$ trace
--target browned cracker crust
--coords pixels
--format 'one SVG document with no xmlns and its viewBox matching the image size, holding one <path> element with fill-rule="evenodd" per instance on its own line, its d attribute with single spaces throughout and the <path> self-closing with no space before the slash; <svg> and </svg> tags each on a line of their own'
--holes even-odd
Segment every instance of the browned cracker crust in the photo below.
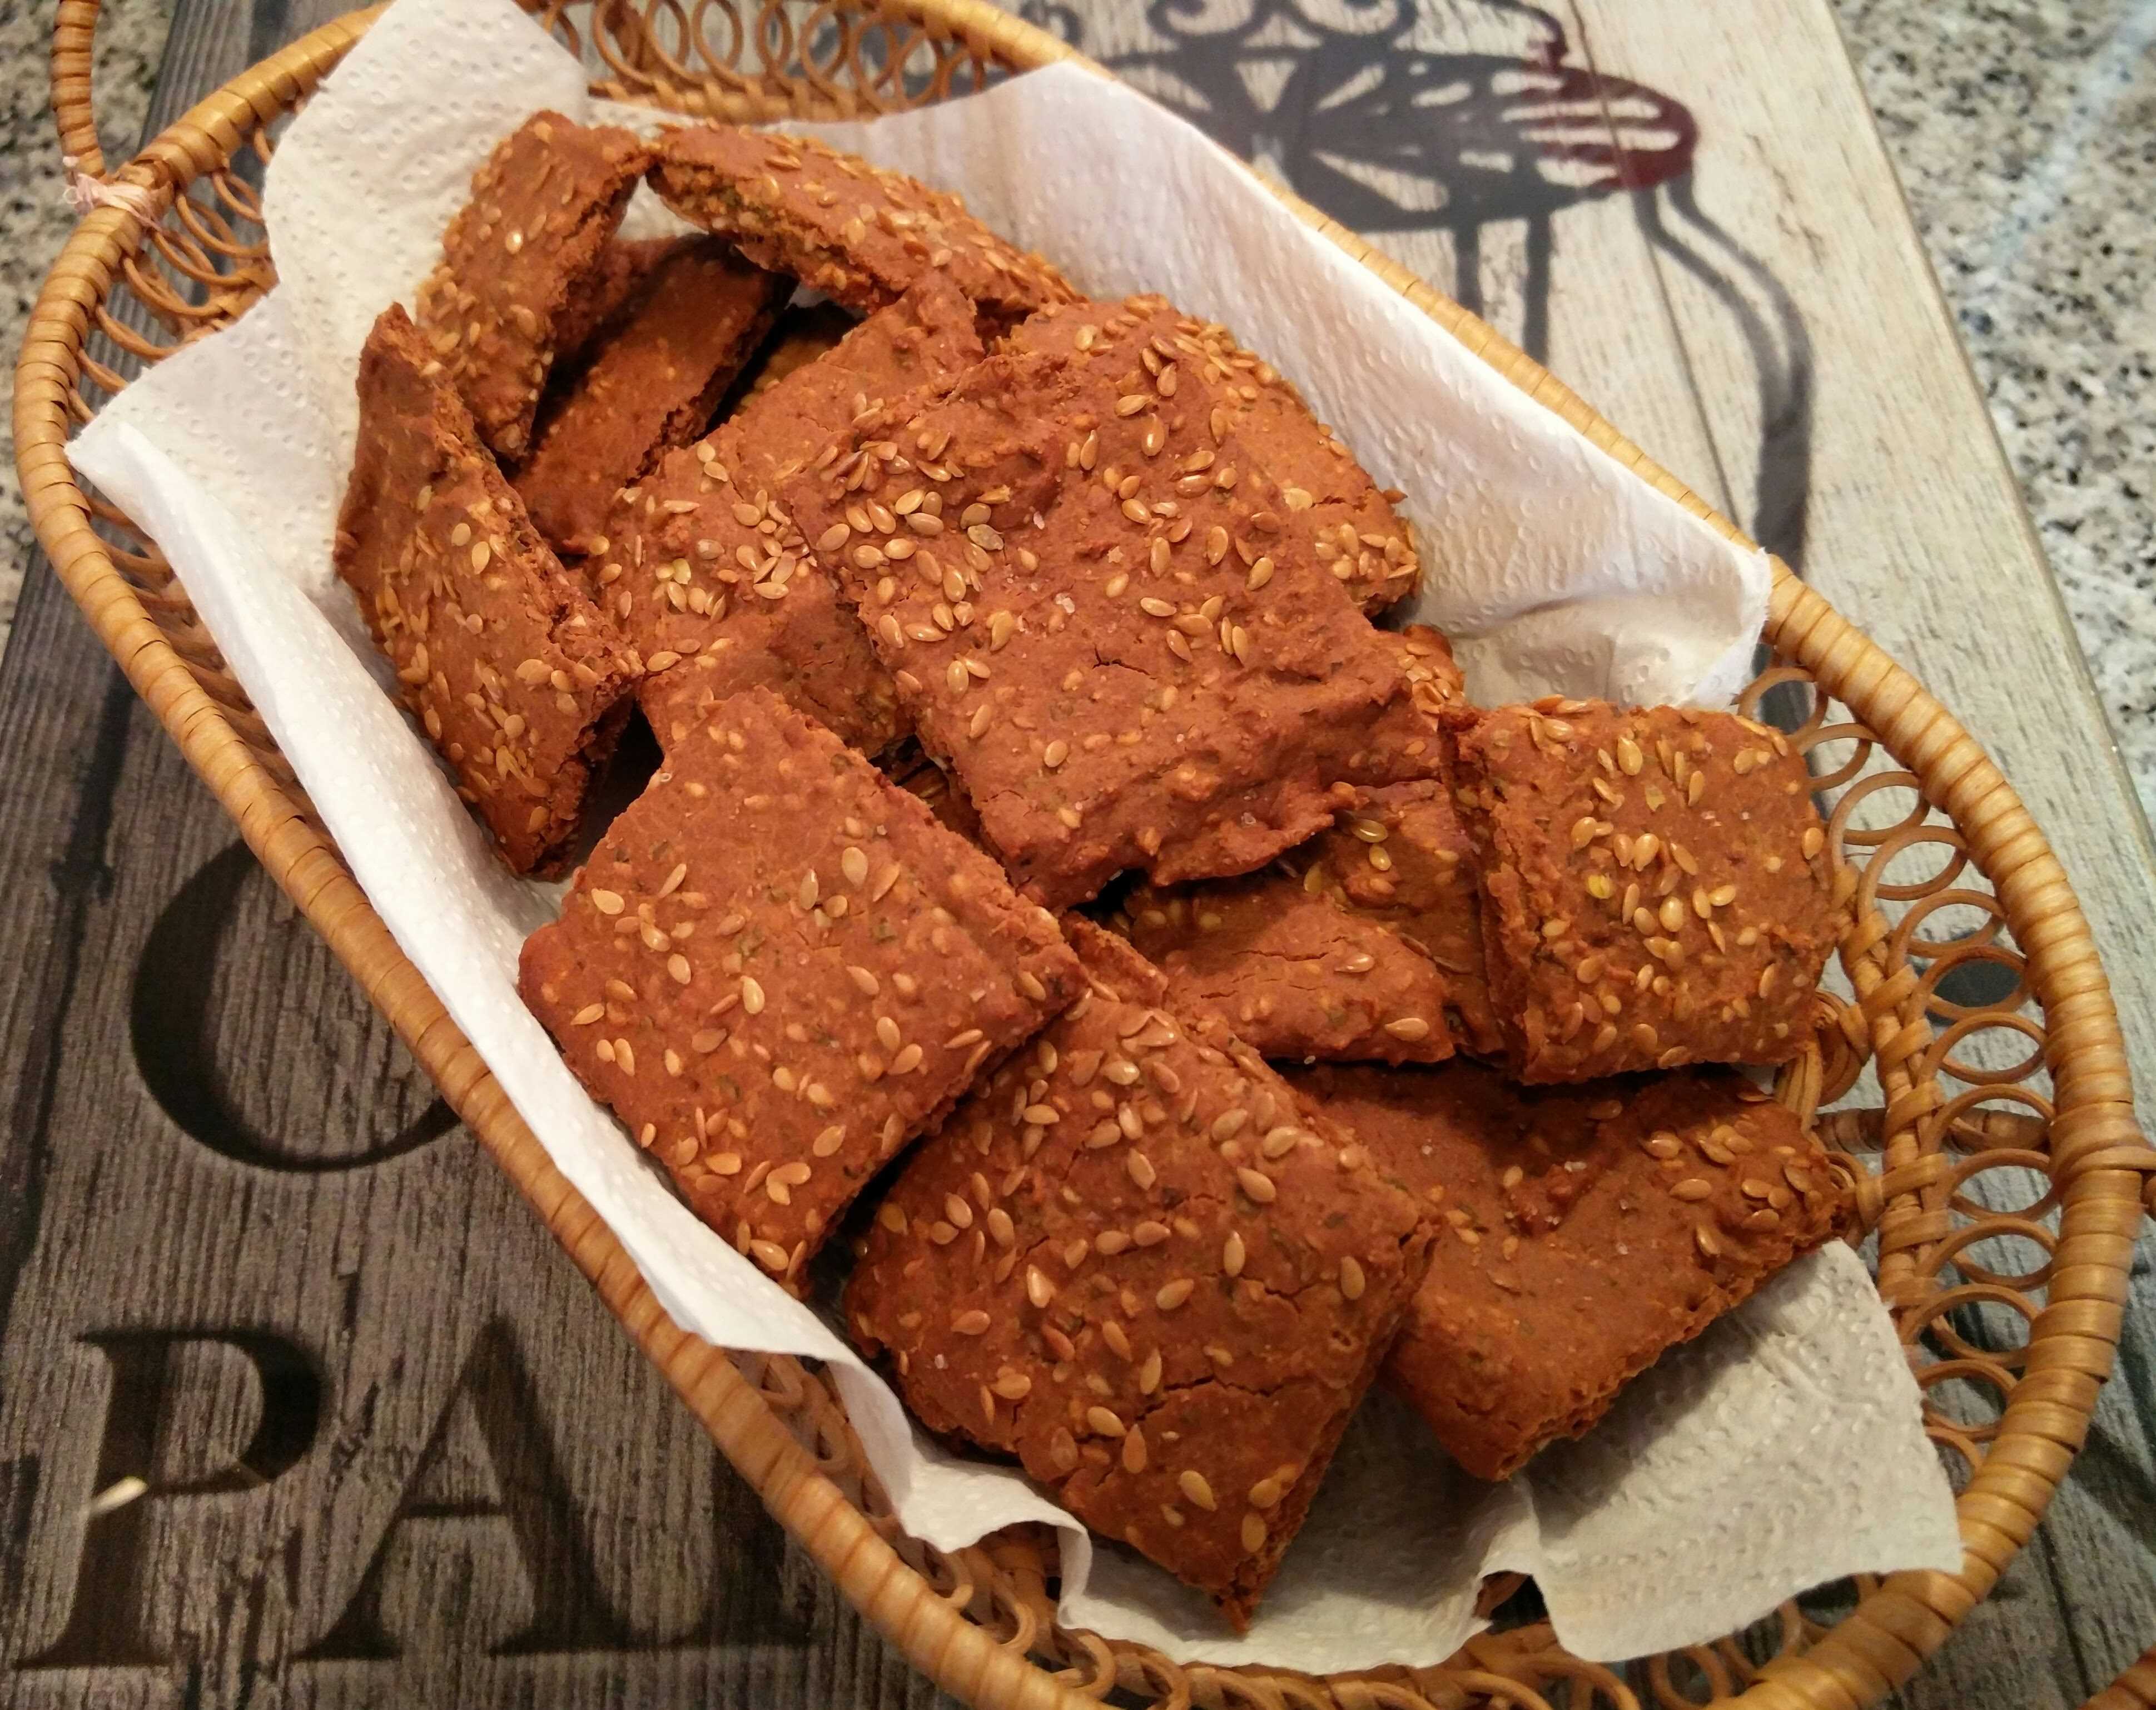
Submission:
<svg viewBox="0 0 2156 1710">
<path fill-rule="evenodd" d="M 670 1171 L 696 1213 L 772 1273 L 793 1282 L 846 1204 L 908 1138 L 937 1120 L 983 1068 L 1036 1030 L 1079 990 L 1079 966 L 1048 915 L 1014 896 L 995 864 L 937 824 L 927 808 L 830 735 L 761 689 L 721 703 L 696 732 L 675 744 L 644 794 L 613 823 L 577 877 L 559 918 L 526 942 L 519 988 L 579 1078 Z"/>
<path fill-rule="evenodd" d="M 1622 1386 L 1671 1345 L 1693 1338 L 1782 1267 L 1840 1231 L 1846 1195 L 1824 1150 L 1793 1114 L 1739 1074 L 1710 1069 L 1538 1090 L 1509 1086 L 1491 1069 L 1463 1061 L 1430 1070 L 1326 1067 L 1291 1074 L 1292 1082 L 1368 1147 L 1374 1168 L 1422 1197 L 1443 1219 L 1428 1273 L 1387 1364 L 1387 1379 L 1421 1410 L 1450 1453 L 1477 1477 L 1503 1478 L 1550 1440 L 1581 1435 L 1607 1411 Z"/>
<path fill-rule="evenodd" d="M 478 439 L 470 413 L 400 306 L 378 318 L 362 355 L 358 378 L 360 428 L 355 461 L 340 512 L 333 562 L 397 673 L 401 695 L 457 774 L 459 793 L 480 810 L 505 861 L 517 872 L 557 870 L 578 829 L 587 788 L 611 753 L 637 668 L 633 655 L 531 526 L 521 504 Z"/>
<path fill-rule="evenodd" d="M 583 342 L 596 325 L 593 300 L 608 290 L 613 274 L 608 251 L 615 229 L 649 158 L 644 145 L 627 130 L 577 126 L 557 113 L 542 110 L 502 141 L 474 177 L 472 198 L 452 219 L 444 235 L 442 260 L 418 290 L 413 319 L 467 401 L 487 446 L 508 460 L 526 451 L 535 413 L 556 357 Z"/>
<path fill-rule="evenodd" d="M 1419 1281 L 1430 1233 L 1410 1195 L 1379 1180 L 1342 1132 L 1310 1114 L 1253 1054 L 1161 1009 L 1160 976 L 1114 937 L 1078 920 L 1066 924 L 1089 977 L 1089 994 L 961 1105 L 907 1165 L 879 1210 L 845 1297 L 848 1322 L 864 1348 L 888 1355 L 907 1404 L 930 1428 L 1014 1456 L 1092 1529 L 1127 1542 L 1213 1597 L 1239 1629 L 1248 1623 Z"/>
<path fill-rule="evenodd" d="M 1518 1079 L 1548 1082 L 1691 1062 L 1779 1063 L 1796 1055 L 1810 1035 L 1814 988 L 1845 924 L 1804 763 L 1777 731 L 1737 715 L 1668 707 L 1624 711 L 1606 703 L 1550 700 L 1458 717 L 1458 799 L 1481 855 L 1485 943 L 1492 999 Z"/>
</svg>

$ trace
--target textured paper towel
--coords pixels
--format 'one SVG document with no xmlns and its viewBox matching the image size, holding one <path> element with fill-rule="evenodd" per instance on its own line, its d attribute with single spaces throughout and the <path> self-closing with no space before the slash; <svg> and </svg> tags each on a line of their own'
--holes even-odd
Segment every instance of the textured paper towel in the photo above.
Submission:
<svg viewBox="0 0 2156 1710">
<path fill-rule="evenodd" d="M 1317 1671 L 1441 1660 L 1475 1630 L 1473 1597 L 1485 1572 L 1535 1572 L 1563 1639 L 1585 1655 L 1613 1658 L 1714 1636 L 1813 1583 L 1852 1571 L 1959 1564 L 1951 1498 L 1919 1425 L 1917 1395 L 1860 1264 L 1839 1247 L 1798 1266 L 1747 1308 L 1631 1388 L 1608 1425 L 1504 1487 L 1481 1487 L 1447 1464 L 1413 1419 L 1382 1399 L 1366 1408 L 1250 1636 L 1242 1640 L 1149 1564 L 1093 1541 L 1013 1471 L 957 1458 L 914 1434 L 892 1394 L 812 1310 L 790 1300 L 698 1222 L 569 1075 L 513 989 L 518 944 L 553 908 L 554 891 L 504 873 L 413 729 L 382 691 L 382 671 L 330 567 L 330 537 L 356 431 L 352 375 L 373 315 L 418 285 L 471 172 L 501 136 L 539 105 L 584 113 L 582 73 L 506 0 L 400 0 L 291 126 L 264 190 L 280 285 L 233 328 L 182 351 L 125 392 L 74 443 L 75 463 L 157 538 L 377 908 L 569 1179 L 615 1231 L 670 1314 L 714 1343 L 825 1359 L 906 1525 L 944 1548 L 1019 1520 L 1059 1525 L 1067 1619 L 1189 1659 L 1260 1660 Z M 1724 700 L 1743 677 L 1764 606 L 1764 567 L 1630 478 L 1266 198 L 1199 135 L 1121 88 L 1060 68 L 944 109 L 839 131 L 848 144 L 965 192 L 977 208 L 1101 293 L 1151 287 L 1227 321 L 1298 382 L 1422 521 L 1437 583 L 1421 614 L 1455 631 L 1484 699 L 1553 689 L 1634 699 Z"/>
</svg>

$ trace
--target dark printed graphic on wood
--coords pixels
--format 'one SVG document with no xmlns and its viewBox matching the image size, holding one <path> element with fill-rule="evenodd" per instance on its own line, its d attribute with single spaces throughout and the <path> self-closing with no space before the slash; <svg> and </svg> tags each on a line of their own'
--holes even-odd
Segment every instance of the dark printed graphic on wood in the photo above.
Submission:
<svg viewBox="0 0 2156 1710">
<path fill-rule="evenodd" d="M 1553 13 L 1529 5 L 1413 0 L 1151 0 L 1142 46 L 1107 39 L 1093 10 L 1050 0 L 1030 0 L 1024 15 L 1096 57 L 1348 228 L 1383 243 L 1386 234 L 1441 230 L 1451 238 L 1454 275 L 1435 282 L 1471 311 L 1497 321 L 1537 362 L 1548 357 L 1553 273 L 1565 245 L 1565 212 L 1594 200 L 1624 198 L 1651 245 L 1703 283 L 1739 327 L 1754 366 L 1762 436 L 1748 529 L 1768 549 L 1801 568 L 1810 475 L 1812 381 L 1809 337 L 1791 299 L 1768 269 L 1698 204 L 1691 170 L 1702 139 L 1694 116 L 1678 98 L 1585 64 Z M 1485 281 L 1483 236 L 1497 222 L 1522 222 L 1526 265 L 1517 304 L 1493 303 Z"/>
</svg>

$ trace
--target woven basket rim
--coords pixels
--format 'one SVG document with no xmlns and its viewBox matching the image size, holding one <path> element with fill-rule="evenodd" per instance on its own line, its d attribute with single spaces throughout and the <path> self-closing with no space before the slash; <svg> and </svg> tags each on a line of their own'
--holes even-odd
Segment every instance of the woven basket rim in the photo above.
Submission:
<svg viewBox="0 0 2156 1710">
<path fill-rule="evenodd" d="M 70 396 L 88 331 L 146 223 L 132 208 L 106 204 L 85 217 L 41 287 L 18 361 L 14 424 L 23 490 L 42 546 L 93 628 L 280 885 L 324 937 L 621 1322 L 791 1534 L 919 1670 L 968 1703 L 1070 1710 L 1096 1702 L 1007 1647 L 929 1585 L 829 1478 L 726 1353 L 684 1333 L 667 1318 L 619 1242 L 560 1174 L 341 863 L 160 629 L 90 525 L 89 504 L 66 459 Z M 2046 1351 L 2008 1399 L 1991 1450 L 1958 1501 L 1965 1562 L 1959 1574 L 1906 1573 L 1888 1577 L 1812 1647 L 1771 1666 L 1743 1702 L 1821 1709 L 1876 1701 L 1913 1671 L 1990 1587 L 2032 1532 L 2086 1430 L 2097 1386 L 2112 1364 L 2144 1192 L 2156 1210 L 2156 1158 L 2136 1127 L 2124 1042 L 2093 942 L 2070 886 L 2038 828 L 1989 757 L 1913 677 L 1776 559 L 1766 635 L 1862 721 L 1951 818 L 2004 908 L 2045 1017 L 2056 1107 L 2049 1146 L 2063 1209 L 2053 1277 L 2029 1343 Z M 112 179 L 150 192 L 152 223 L 172 193 L 227 161 L 249 135 L 311 90 L 380 13 L 378 7 L 327 23 L 226 83 L 148 142 Z M 1267 184 L 1281 201 L 1635 474 L 1740 545 L 1748 537 L 1496 331 L 1291 194 Z M 835 0 L 839 8 L 898 15 L 954 36 L 985 57 L 1019 68 L 1071 59 L 1107 74 L 1055 37 L 978 0 Z M 95 0 L 60 0 L 53 86 L 86 101 Z"/>
</svg>

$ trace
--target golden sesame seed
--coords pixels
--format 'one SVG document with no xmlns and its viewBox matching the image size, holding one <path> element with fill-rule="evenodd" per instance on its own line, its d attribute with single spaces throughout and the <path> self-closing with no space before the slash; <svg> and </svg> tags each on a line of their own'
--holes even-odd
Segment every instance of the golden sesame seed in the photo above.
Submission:
<svg viewBox="0 0 2156 1710">
<path fill-rule="evenodd" d="M 1202 1510 L 1213 1512 L 1216 1507 L 1216 1501 L 1209 1482 L 1203 1475 L 1194 1469 L 1185 1469 L 1178 1475 L 1178 1485 L 1187 1499 Z"/>
<path fill-rule="evenodd" d="M 1346 1299 L 1352 1301 L 1360 1299 L 1365 1291 L 1366 1280 L 1363 1268 L 1358 1261 L 1349 1256 L 1341 1260 L 1339 1268 L 1339 1289 Z"/>
<path fill-rule="evenodd" d="M 1244 1194 L 1252 1200 L 1261 1204 L 1272 1204 L 1277 1198 L 1277 1189 L 1273 1181 L 1259 1170 L 1247 1167 L 1240 1167 L 1235 1172 L 1238 1183 Z"/>
<path fill-rule="evenodd" d="M 1245 1260 L 1245 1243 L 1239 1231 L 1231 1230 L 1224 1241 L 1221 1262 L 1224 1273 L 1232 1278 L 1240 1276 Z"/>
<path fill-rule="evenodd" d="M 1245 1552 L 1254 1553 L 1262 1548 L 1267 1538 L 1267 1527 L 1262 1516 L 1254 1512 L 1245 1513 L 1241 1523 L 1240 1536 Z"/>
<path fill-rule="evenodd" d="M 1085 1416 L 1087 1424 L 1095 1433 L 1111 1438 L 1120 1438 L 1125 1434 L 1126 1427 L 1120 1417 L 1109 1409 L 1097 1404 L 1088 1408 Z"/>
</svg>

